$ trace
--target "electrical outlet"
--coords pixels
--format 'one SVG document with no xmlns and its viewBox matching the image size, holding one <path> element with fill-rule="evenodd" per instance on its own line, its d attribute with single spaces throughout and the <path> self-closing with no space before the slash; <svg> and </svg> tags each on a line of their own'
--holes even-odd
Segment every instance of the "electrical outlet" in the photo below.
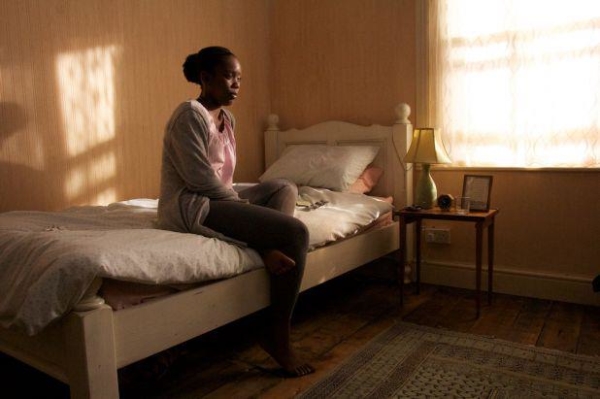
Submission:
<svg viewBox="0 0 600 399">
<path fill-rule="evenodd" d="M 425 241 L 428 243 L 447 244 L 451 244 L 451 237 L 449 228 L 424 228 Z"/>
</svg>

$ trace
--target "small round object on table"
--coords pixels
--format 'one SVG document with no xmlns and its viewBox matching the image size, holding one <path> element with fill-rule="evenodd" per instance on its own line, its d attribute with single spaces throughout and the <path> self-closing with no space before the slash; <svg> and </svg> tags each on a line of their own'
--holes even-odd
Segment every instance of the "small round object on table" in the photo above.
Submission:
<svg viewBox="0 0 600 399">
<path fill-rule="evenodd" d="M 438 207 L 442 210 L 446 210 L 446 211 L 451 209 L 454 199 L 453 195 L 447 194 L 441 194 L 437 199 L 437 203 Z"/>
</svg>

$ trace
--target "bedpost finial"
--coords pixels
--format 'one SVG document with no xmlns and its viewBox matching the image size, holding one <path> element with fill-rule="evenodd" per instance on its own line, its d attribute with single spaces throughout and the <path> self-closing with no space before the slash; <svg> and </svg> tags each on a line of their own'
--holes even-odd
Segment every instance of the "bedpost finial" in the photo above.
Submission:
<svg viewBox="0 0 600 399">
<path fill-rule="evenodd" d="M 268 127 L 267 130 L 279 130 L 278 126 L 279 120 L 279 119 L 278 115 L 274 114 L 270 114 L 267 118 Z"/>
<path fill-rule="evenodd" d="M 408 118 L 410 116 L 411 110 L 410 106 L 408 104 L 404 103 L 400 103 L 396 106 L 395 111 L 397 119 L 397 123 L 400 123 L 409 124 L 410 122 Z"/>
</svg>

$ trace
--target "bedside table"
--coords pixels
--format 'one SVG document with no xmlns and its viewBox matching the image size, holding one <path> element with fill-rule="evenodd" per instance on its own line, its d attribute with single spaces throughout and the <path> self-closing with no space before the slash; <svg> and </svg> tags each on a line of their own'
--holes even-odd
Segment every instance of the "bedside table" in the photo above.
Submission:
<svg viewBox="0 0 600 399">
<path fill-rule="evenodd" d="M 443 211 L 438 208 L 432 208 L 434 209 L 413 211 L 405 209 L 395 212 L 395 216 L 399 217 L 400 240 L 399 261 L 401 275 L 403 275 L 406 262 L 406 235 L 407 225 L 414 222 L 416 227 L 415 241 L 416 251 L 416 292 L 419 293 L 420 289 L 421 243 L 421 231 L 422 221 L 426 219 L 439 220 L 446 220 L 475 223 L 476 232 L 476 311 L 477 319 L 480 315 L 480 306 L 482 263 L 483 232 L 487 229 L 488 237 L 488 245 L 487 249 L 488 257 L 488 303 L 491 304 L 493 291 L 493 271 L 494 249 L 494 229 L 495 217 L 500 211 L 496 209 L 491 209 L 486 212 L 470 212 L 466 214 L 459 214 L 453 211 Z"/>
</svg>

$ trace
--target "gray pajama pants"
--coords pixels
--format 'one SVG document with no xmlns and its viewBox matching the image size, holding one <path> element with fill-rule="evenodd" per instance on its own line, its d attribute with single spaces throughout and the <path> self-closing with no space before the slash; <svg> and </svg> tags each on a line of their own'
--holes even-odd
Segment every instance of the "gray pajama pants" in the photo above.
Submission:
<svg viewBox="0 0 600 399">
<path fill-rule="evenodd" d="M 293 271 L 280 275 L 271 275 L 271 303 L 274 317 L 283 317 L 290 318 L 297 299 L 305 265 L 308 246 L 308 230 L 302 222 L 292 216 L 294 211 L 297 194 L 297 189 L 294 184 L 282 179 L 278 179 L 264 182 L 238 192 L 241 198 L 248 199 L 250 203 L 211 200 L 209 212 L 203 224 L 208 227 L 229 237 L 245 242 L 260 253 L 264 251 L 278 249 L 296 262 L 296 267 Z"/>
</svg>

